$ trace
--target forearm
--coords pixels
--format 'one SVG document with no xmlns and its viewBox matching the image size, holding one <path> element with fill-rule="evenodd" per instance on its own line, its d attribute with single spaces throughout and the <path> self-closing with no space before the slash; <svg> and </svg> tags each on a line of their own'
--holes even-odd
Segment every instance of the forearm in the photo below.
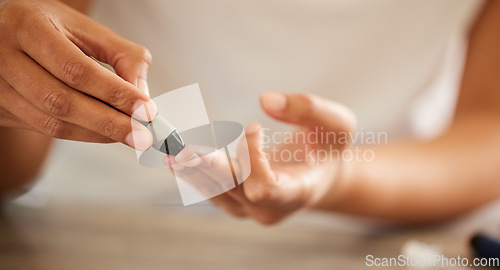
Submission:
<svg viewBox="0 0 500 270">
<path fill-rule="evenodd" d="M 443 135 L 429 142 L 404 142 L 375 147 L 375 160 L 370 163 L 355 163 L 347 164 L 342 177 L 319 204 L 318 208 L 406 221 L 420 222 L 440 219 L 452 216 L 471 209 L 500 195 L 500 169 L 497 169 L 500 155 L 500 79 L 498 75 L 500 71 L 500 35 L 497 28 L 500 23 L 500 1 L 490 1 L 485 6 L 470 32 L 468 52 L 455 117 L 452 125 Z"/>
<path fill-rule="evenodd" d="M 0 148 L 2 149 L 0 157 L 0 170 L 1 174 L 0 189 L 0 194 L 16 189 L 34 179 L 38 174 L 49 149 L 51 140 L 48 136 L 35 132 L 17 128 L 0 127 Z"/>
<path fill-rule="evenodd" d="M 464 212 L 495 198 L 500 195 L 500 171 L 497 162 L 500 151 L 500 127 L 497 119 L 490 117 L 482 117 L 476 116 L 456 123 L 448 132 L 436 139 L 428 142 L 402 142 L 374 147 L 375 159 L 371 162 L 346 163 L 342 176 L 316 208 L 376 217 L 406 222 L 424 222 L 447 218 Z"/>
<path fill-rule="evenodd" d="M 5 126 L 0 126 L 0 149 L 2 149 L 0 155 L 0 195 L 9 191 L 13 191 L 35 179 L 41 168 L 50 147 L 51 138 L 43 134 L 18 127 L 14 127 L 16 122 L 14 118 L 8 116 L 11 115 L 1 107 L 0 109 L 0 117 Z M 86 12 L 88 10 L 91 0 L 63 0 L 66 4 L 82 12 Z"/>
</svg>

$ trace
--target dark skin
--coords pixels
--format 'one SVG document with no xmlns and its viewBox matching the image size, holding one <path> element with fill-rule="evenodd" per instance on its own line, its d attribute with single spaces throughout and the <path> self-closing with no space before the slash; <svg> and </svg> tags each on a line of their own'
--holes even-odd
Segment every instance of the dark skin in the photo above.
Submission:
<svg viewBox="0 0 500 270">
<path fill-rule="evenodd" d="M 2 173 L 2 181 L 0 181 L 0 194 L 10 190 L 14 190 L 32 181 L 38 174 L 49 151 L 52 140 L 50 136 L 29 130 L 17 128 L 13 128 L 6 126 L 0 126 L 0 149 L 2 149 L 0 156 L 0 170 Z M 75 9 L 83 13 L 87 12 L 90 6 L 90 1 L 84 0 L 64 0 L 63 2 Z M 0 116 L 10 115 L 5 109 L 0 108 Z"/>
<path fill-rule="evenodd" d="M 247 130 L 248 147 L 250 152 L 251 174 L 245 182 L 232 190 L 212 199 L 215 204 L 234 216 L 241 217 L 250 217 L 264 224 L 275 224 L 302 208 L 308 208 L 383 218 L 408 223 L 430 222 L 452 217 L 475 208 L 500 196 L 500 173 L 497 160 L 500 155 L 500 61 L 500 1 L 488 1 L 470 31 L 468 53 L 457 107 L 453 122 L 449 129 L 435 139 L 425 142 L 410 140 L 391 143 L 374 147 L 376 159 L 369 163 L 337 163 L 329 161 L 319 164 L 272 164 L 261 151 L 260 125 L 253 124 Z M 8 175 L 8 179 L 1 182 L 0 191 L 6 191 L 27 182 L 35 176 L 46 154 L 50 141 L 49 137 L 18 128 L 37 129 L 29 124 L 31 118 L 6 105 L 7 109 L 0 107 L 0 137 L 2 175 Z M 264 111 L 275 119 L 306 129 L 321 126 L 333 131 L 351 131 L 356 118 L 349 109 L 333 102 L 308 94 L 285 94 L 277 95 L 264 94 L 261 101 Z M 80 123 L 77 119 L 63 118 L 67 123 L 65 131 L 53 136 L 76 140 L 99 142 L 119 141 L 125 143 L 124 136 L 131 130 L 104 135 L 87 123 Z M 198 153 L 202 155 L 203 149 L 185 148 L 187 152 L 174 170 L 180 171 L 187 177 L 203 174 L 216 180 L 217 160 L 188 160 Z M 137 87 L 138 73 L 118 69 L 118 74 Z M 74 137 L 72 129 L 81 131 L 84 137 Z M 117 44 L 130 44 L 118 38 Z M 27 151 L 31 155 L 22 156 L 23 151 Z M 292 148 L 301 146 L 295 145 L 284 145 Z"/>
<path fill-rule="evenodd" d="M 500 196 L 500 171 L 497 166 L 500 153 L 500 66 L 500 1 L 489 1 L 484 7 L 470 32 L 470 43 L 456 111 L 452 124 L 443 134 L 429 141 L 405 140 L 370 147 L 375 157 L 372 162 L 340 162 L 335 159 L 322 162 L 282 162 L 267 158 L 262 151 L 262 135 L 259 135 L 260 125 L 254 124 L 247 129 L 247 139 L 250 155 L 251 173 L 245 182 L 233 189 L 212 199 L 213 203 L 232 215 L 238 217 L 249 217 L 263 224 L 275 224 L 303 208 L 381 218 L 401 223 L 427 223 L 450 218 L 476 208 Z M 348 109 L 331 101 L 310 94 L 266 93 L 261 96 L 262 109 L 271 117 L 296 126 L 300 129 L 322 127 L 327 131 L 339 132 L 349 132 L 353 130 L 355 119 Z M 186 147 L 175 159 L 174 171 L 188 181 L 199 179 L 217 181 L 224 178 L 218 172 L 224 172 L 224 155 L 207 154 L 203 147 Z M 303 147 L 298 143 L 279 145 L 286 150 L 292 150 Z M 237 157 L 233 162 L 236 172 L 245 170 Z M 329 145 L 316 145 L 320 149 Z M 335 143 L 334 147 L 346 147 Z"/>
<path fill-rule="evenodd" d="M 0 147 L 0 166 L 2 177 L 0 184 L 0 193 L 15 189 L 34 179 L 42 166 L 50 146 L 51 138 L 57 138 L 80 141 L 101 143 L 120 142 L 137 149 L 147 149 L 151 144 L 151 134 L 146 128 L 131 118 L 132 114 L 136 119 L 147 120 L 156 114 L 156 108 L 149 97 L 146 79 L 152 56 L 147 49 L 122 38 L 82 14 L 89 9 L 90 1 L 78 0 L 65 1 L 45 0 L 36 1 L 28 0 L 9 0 L 0 2 L 0 33 L 3 37 L 0 41 L 0 58 L 2 62 L 0 69 Z M 100 60 L 113 66 L 119 76 L 108 71 L 84 54 L 82 50 Z"/>
<path fill-rule="evenodd" d="M 0 139 L 2 152 L 0 156 L 0 170 L 2 173 L 2 181 L 0 181 L 0 193 L 15 189 L 33 180 L 39 172 L 44 162 L 50 147 L 50 143 L 52 139 L 48 136 L 32 131 L 21 129 L 17 129 L 5 127 L 0 127 Z"/>
</svg>

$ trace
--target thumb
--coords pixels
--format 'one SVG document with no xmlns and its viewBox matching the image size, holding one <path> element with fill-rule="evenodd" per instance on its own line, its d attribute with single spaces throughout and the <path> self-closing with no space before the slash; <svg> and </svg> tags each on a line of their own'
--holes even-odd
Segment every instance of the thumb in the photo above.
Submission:
<svg viewBox="0 0 500 270">
<path fill-rule="evenodd" d="M 151 52 L 145 47 L 128 40 L 118 35 L 109 29 L 103 26 L 82 14 L 76 13 L 66 18 L 73 30 L 78 32 L 78 38 L 70 38 L 72 42 L 85 52 L 100 61 L 109 64 L 120 77 L 138 88 L 149 96 L 149 90 L 147 84 L 147 74 L 152 62 Z"/>
<path fill-rule="evenodd" d="M 322 127 L 326 130 L 336 132 L 341 132 L 354 131 L 356 124 L 356 119 L 355 115 L 350 109 L 343 105 L 314 95 L 301 93 L 290 93 L 266 92 L 261 95 L 260 99 L 261 105 L 266 113 L 277 120 L 309 128 Z"/>
<path fill-rule="evenodd" d="M 150 95 L 148 86 L 147 81 L 147 74 L 149 69 L 151 65 L 152 59 L 150 52 L 145 48 L 139 46 L 134 53 L 127 52 L 127 54 L 122 57 L 118 57 L 114 64 L 114 68 L 118 76 L 122 77 L 124 80 L 129 82 L 139 88 L 143 92 L 149 96 Z"/>
</svg>

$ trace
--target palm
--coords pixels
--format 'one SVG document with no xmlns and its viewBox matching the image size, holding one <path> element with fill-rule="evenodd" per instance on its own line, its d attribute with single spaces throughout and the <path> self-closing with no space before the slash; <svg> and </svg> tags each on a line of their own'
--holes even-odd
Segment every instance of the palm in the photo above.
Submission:
<svg viewBox="0 0 500 270">
<path fill-rule="evenodd" d="M 307 194 L 315 194 L 315 196 L 309 198 L 305 201 L 301 198 L 296 199 L 301 201 L 305 204 L 312 204 L 327 190 L 332 183 L 329 179 L 334 179 L 338 169 L 338 159 L 336 154 L 331 152 L 332 149 L 330 145 L 320 141 L 316 142 L 306 138 L 318 138 L 320 137 L 316 130 L 302 128 L 297 130 L 289 136 L 287 141 L 270 147 L 266 152 L 269 159 L 270 168 L 276 176 L 278 182 L 292 185 L 296 185 Z"/>
</svg>

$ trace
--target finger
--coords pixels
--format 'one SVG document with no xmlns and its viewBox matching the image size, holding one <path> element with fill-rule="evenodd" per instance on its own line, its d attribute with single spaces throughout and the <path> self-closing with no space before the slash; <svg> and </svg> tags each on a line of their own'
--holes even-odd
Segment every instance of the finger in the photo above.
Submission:
<svg viewBox="0 0 500 270">
<path fill-rule="evenodd" d="M 354 113 L 346 107 L 340 104 L 314 95 L 306 94 L 295 94 L 285 93 L 269 92 L 262 94 L 260 100 L 262 108 L 272 117 L 285 122 L 312 128 L 319 127 L 324 127 L 326 130 L 336 132 L 355 130 L 356 120 Z"/>
<path fill-rule="evenodd" d="M 168 154 L 166 154 L 163 158 L 163 163 L 164 165 L 170 167 L 168 168 L 172 168 L 173 165 L 176 164 L 175 158 L 176 157 Z"/>
<path fill-rule="evenodd" d="M 94 56 L 99 60 L 110 64 L 118 75 L 126 81 L 136 86 L 149 96 L 149 90 L 147 84 L 147 74 L 152 62 L 152 58 L 150 52 L 146 48 L 121 37 L 106 27 L 100 24 L 83 14 L 71 11 L 66 13 L 63 20 L 69 22 L 70 27 L 58 24 L 59 28 L 67 31 L 67 37 L 77 46 L 90 55 Z"/>
<path fill-rule="evenodd" d="M 29 128 L 29 126 L 14 115 L 10 112 L 8 111 L 4 108 L 0 107 L 0 126 L 4 127 L 21 128 Z"/>
<path fill-rule="evenodd" d="M 245 130 L 248 147 L 250 161 L 249 163 L 251 172 L 249 178 L 242 184 L 244 193 L 249 200 L 253 202 L 266 202 L 274 199 L 275 195 L 275 191 L 278 184 L 276 176 L 270 166 L 268 158 L 262 150 L 262 139 L 263 141 L 262 129 L 260 125 L 256 123 L 251 123 Z M 242 162 L 239 166 L 248 166 L 247 162 Z"/>
<path fill-rule="evenodd" d="M 33 129 L 23 121 L 6 109 L 6 105 L 8 105 L 10 101 L 8 95 L 4 94 L 3 94 L 1 99 L 0 100 L 0 119 L 2 126 L 7 127 L 24 128 L 29 129 Z M 10 85 L 1 78 L 0 79 L 0 93 L 8 93 L 8 91 L 14 91 Z"/>
<path fill-rule="evenodd" d="M 126 81 L 134 85 L 144 93 L 148 96 L 150 96 L 149 88 L 147 82 L 147 76 L 151 63 L 151 56 L 148 50 L 144 48 L 140 47 L 136 53 L 122 54 L 122 56 L 116 58 L 113 66 L 117 75 L 118 75 Z M 130 52 L 130 48 L 124 48 L 123 51 Z M 150 112 L 154 114 L 154 111 Z"/>
<path fill-rule="evenodd" d="M 272 185 L 276 184 L 274 174 L 270 166 L 268 158 L 263 151 L 263 131 L 261 127 L 258 123 L 252 123 L 245 128 L 245 132 L 248 148 L 250 162 L 246 164 L 242 162 L 238 166 L 245 167 L 250 167 L 251 173 L 254 177 L 262 178 L 265 184 Z"/>
<path fill-rule="evenodd" d="M 54 118 L 53 122 L 58 123 L 61 121 L 68 122 L 102 135 L 109 138 L 114 141 L 118 141 L 140 150 L 146 150 L 152 145 L 152 137 L 149 131 L 144 126 L 122 113 L 97 100 L 70 88 L 55 78 L 22 52 L 12 52 L 10 57 L 5 60 L 5 66 L 0 66 L 0 70 L 9 84 L 14 88 L 27 100 L 39 109 Z M 57 134 L 52 134 L 53 137 L 63 136 L 66 131 L 57 131 Z M 45 132 L 52 132 L 49 130 L 41 129 Z M 19 112 L 27 115 L 27 112 Z"/>
<path fill-rule="evenodd" d="M 132 84 L 117 76 L 88 57 L 74 44 L 64 35 L 69 34 L 68 30 L 62 26 L 48 20 L 32 18 L 34 30 L 30 35 L 20 35 L 18 38 L 21 49 L 53 75 L 69 86 L 105 102 L 117 109 L 131 116 L 140 107 L 147 105 L 150 113 L 138 113 L 133 115 L 145 121 L 151 120 L 156 114 L 156 107 L 149 97 Z M 116 65 L 120 58 L 120 55 L 114 57 L 112 65 Z M 128 51 L 123 51 L 122 55 L 130 52 Z M 120 65 L 122 70 L 124 65 Z"/>
<path fill-rule="evenodd" d="M 230 158 L 223 149 L 217 150 L 212 147 L 206 146 L 199 146 L 187 145 L 176 157 L 175 162 L 191 168 L 195 168 L 199 170 L 221 186 L 222 190 L 226 191 L 226 194 L 241 204 L 244 204 L 249 202 L 242 190 L 242 186 L 239 185 L 235 177 L 240 171 L 239 164 L 235 159 L 230 159 L 231 163 L 227 162 Z"/>
<path fill-rule="evenodd" d="M 211 199 L 212 203 L 217 206 L 219 207 L 234 217 L 243 218 L 248 216 L 248 214 L 244 207 L 238 202 L 234 199 L 226 194 L 221 194 L 212 198 Z"/>
<path fill-rule="evenodd" d="M 204 195 L 211 200 L 213 204 L 235 217 L 242 218 L 248 216 L 243 206 L 233 198 L 226 193 L 220 193 L 225 190 L 220 190 L 220 184 L 210 179 L 202 172 L 196 168 L 187 167 L 177 162 L 174 157 L 166 155 L 164 158 L 164 163 L 170 167 L 176 175 L 180 176 L 186 182 L 194 187 Z M 214 193 L 219 195 L 213 197 Z"/>
<path fill-rule="evenodd" d="M 301 205 L 310 195 L 306 193 L 310 190 L 307 185 L 311 183 L 310 179 L 300 179 L 300 177 L 311 177 L 312 180 L 318 177 L 311 175 L 309 165 L 294 165 L 294 173 L 293 178 L 286 174 L 281 174 L 275 173 L 271 167 L 267 157 L 262 151 L 262 144 L 263 134 L 260 125 L 253 123 L 247 127 L 245 131 L 250 159 L 251 172 L 249 177 L 239 186 L 243 186 L 243 190 L 248 200 L 255 204 L 268 206 L 279 205 L 287 205 L 290 207 L 294 205 Z M 244 162 L 239 166 L 245 166 Z M 254 206 L 249 205 L 250 209 Z"/>
<path fill-rule="evenodd" d="M 210 183 L 214 182 L 220 186 L 220 190 L 225 192 L 229 197 L 241 204 L 244 203 L 248 203 L 248 201 L 243 193 L 240 189 L 240 186 L 235 186 L 232 176 L 230 180 L 220 181 L 222 175 L 227 175 L 228 168 L 227 163 L 220 161 L 222 160 L 226 160 L 227 155 L 207 158 L 204 156 L 215 153 L 215 149 L 208 146 L 197 146 L 187 145 L 178 155 L 181 163 L 176 162 L 175 156 L 166 155 L 164 158 L 163 163 L 171 168 L 179 173 L 182 174 L 184 169 L 189 168 L 195 170 L 199 170 L 202 174 L 211 178 Z M 198 177 L 202 178 L 205 176 L 200 176 Z M 214 181 L 214 178 L 219 180 Z M 236 172 L 239 169 L 235 169 Z"/>
<path fill-rule="evenodd" d="M 26 128 L 30 128 L 27 124 L 16 116 L 6 109 L 4 103 L 5 103 L 5 99 L 3 98 L 1 99 L 0 100 L 0 124 L 5 127 Z M 5 91 L 12 91 L 12 89 L 9 84 L 7 84 L 4 80 L 0 78 L 0 93 L 3 93 Z"/>
<path fill-rule="evenodd" d="M 249 176 L 251 172 L 250 161 L 250 159 L 248 147 L 248 142 L 246 136 L 242 136 L 236 147 L 236 156 L 233 160 L 233 165 L 235 165 L 235 172 L 238 182 L 241 183 L 245 181 Z"/>
<path fill-rule="evenodd" d="M 237 185 L 234 180 L 232 168 L 228 158 L 229 158 L 224 149 L 217 150 L 212 147 L 206 146 L 201 146 L 187 145 L 180 153 L 175 156 L 175 161 L 187 167 L 194 168 L 199 170 L 221 186 L 225 190 L 229 190 L 233 188 Z"/>
<path fill-rule="evenodd" d="M 209 199 L 215 196 L 222 194 L 228 190 L 228 188 L 224 187 L 219 183 L 203 173 L 203 172 L 196 168 L 187 167 L 180 163 L 172 164 L 172 168 L 176 177 L 180 177 L 184 181 L 193 187 L 205 196 L 206 199 Z M 188 196 L 190 194 L 184 194 Z"/>
<path fill-rule="evenodd" d="M 1 100 L 0 98 L 1 106 L 14 115 L 23 123 L 23 127 L 40 132 L 55 138 L 89 142 L 109 143 L 114 141 L 109 138 L 96 133 L 89 130 L 61 120 L 55 118 L 38 109 L 29 102 L 9 85 L 3 82 L 0 89 Z"/>
</svg>

